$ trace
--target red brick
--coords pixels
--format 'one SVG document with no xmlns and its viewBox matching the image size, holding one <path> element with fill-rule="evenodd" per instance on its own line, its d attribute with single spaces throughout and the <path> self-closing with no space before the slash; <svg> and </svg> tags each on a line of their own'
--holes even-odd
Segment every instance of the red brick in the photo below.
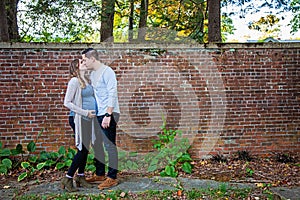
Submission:
<svg viewBox="0 0 300 200">
<path fill-rule="evenodd" d="M 116 71 L 119 84 L 119 97 L 122 115 L 127 115 L 126 126 L 120 121 L 118 129 L 118 147 L 128 151 L 148 152 L 153 150 L 151 140 L 160 133 L 161 115 L 163 110 L 170 128 L 195 131 L 184 134 L 193 139 L 190 152 L 195 159 L 200 159 L 211 153 L 221 152 L 225 154 L 232 154 L 239 150 L 249 150 L 257 154 L 266 155 L 278 151 L 287 151 L 300 152 L 300 106 L 299 102 L 300 78 L 299 69 L 300 61 L 299 46 L 291 48 L 239 48 L 234 52 L 225 48 L 219 53 L 213 49 L 194 48 L 181 50 L 168 48 L 165 54 L 150 58 L 148 51 L 133 50 L 129 52 L 127 47 L 114 50 L 99 49 L 101 59 Z M 57 151 L 60 146 L 74 146 L 74 140 L 71 129 L 68 124 L 68 109 L 63 106 L 63 100 L 68 80 L 69 70 L 69 63 L 75 58 L 80 58 L 80 49 L 50 49 L 40 52 L 36 52 L 33 44 L 32 49 L 0 49 L 0 65 L 1 69 L 0 80 L 0 108 L 1 112 L 0 123 L 1 141 L 7 146 L 14 147 L 18 143 L 28 144 L 30 138 L 35 139 L 41 128 L 45 130 L 37 143 L 37 150 Z M 224 118 L 224 124 L 216 135 L 212 130 L 219 122 L 213 120 L 215 115 L 217 120 Z M 215 142 L 209 150 L 203 148 L 206 142 Z M 218 115 L 221 108 L 226 106 L 226 116 Z M 218 85 L 220 79 L 222 88 L 212 88 Z M 156 127 L 146 127 L 152 122 Z M 162 110 L 150 110 L 154 107 Z M 222 90 L 226 96 L 221 96 Z M 214 108 L 214 104 L 221 105 Z M 143 130 L 144 137 L 140 137 Z"/>
</svg>

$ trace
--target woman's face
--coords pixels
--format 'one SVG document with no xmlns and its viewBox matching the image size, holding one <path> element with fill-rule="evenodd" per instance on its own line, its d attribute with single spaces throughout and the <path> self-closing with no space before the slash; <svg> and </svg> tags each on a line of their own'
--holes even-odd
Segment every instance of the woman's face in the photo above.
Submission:
<svg viewBox="0 0 300 200">
<path fill-rule="evenodd" d="M 87 69 L 86 65 L 84 64 L 82 59 L 79 59 L 79 70 L 82 71 L 86 71 Z"/>
</svg>

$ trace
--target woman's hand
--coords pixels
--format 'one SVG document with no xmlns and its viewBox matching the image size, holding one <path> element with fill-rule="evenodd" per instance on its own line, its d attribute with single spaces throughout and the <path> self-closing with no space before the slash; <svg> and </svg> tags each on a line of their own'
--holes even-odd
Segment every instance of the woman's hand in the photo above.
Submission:
<svg viewBox="0 0 300 200">
<path fill-rule="evenodd" d="M 96 115 L 95 110 L 89 110 L 88 113 L 88 117 L 90 118 L 94 118 Z"/>
</svg>

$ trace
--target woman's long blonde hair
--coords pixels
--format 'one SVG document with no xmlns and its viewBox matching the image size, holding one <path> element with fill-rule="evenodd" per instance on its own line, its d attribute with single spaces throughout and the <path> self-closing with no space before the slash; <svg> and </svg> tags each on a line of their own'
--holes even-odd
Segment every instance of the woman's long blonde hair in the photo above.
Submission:
<svg viewBox="0 0 300 200">
<path fill-rule="evenodd" d="M 84 80 L 85 79 L 87 80 L 90 85 L 91 81 L 90 80 L 87 72 L 84 73 L 84 78 L 82 77 L 81 76 L 79 72 L 79 65 L 80 65 L 79 61 L 81 60 L 77 59 L 76 59 L 71 62 L 69 70 L 70 74 L 70 78 L 77 77 L 79 81 L 80 85 L 81 88 L 85 88 L 86 86 L 86 84 Z"/>
</svg>

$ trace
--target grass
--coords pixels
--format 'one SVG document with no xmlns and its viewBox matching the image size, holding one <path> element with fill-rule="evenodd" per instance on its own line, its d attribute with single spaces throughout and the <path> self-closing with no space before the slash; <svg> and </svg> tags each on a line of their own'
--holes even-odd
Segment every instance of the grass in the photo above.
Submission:
<svg viewBox="0 0 300 200">
<path fill-rule="evenodd" d="M 16 199 L 21 200 L 68 200 L 76 199 L 77 200 L 124 200 L 122 199 L 131 200 L 138 200 L 173 199 L 187 199 L 191 200 L 196 199 L 221 199 L 227 200 L 242 199 L 246 199 L 249 197 L 255 197 L 251 195 L 252 189 L 248 188 L 244 188 L 238 189 L 229 188 L 225 185 L 220 185 L 219 189 L 195 189 L 187 191 L 178 190 L 176 191 L 172 190 L 156 191 L 148 191 L 136 193 L 127 192 L 119 191 L 114 191 L 102 192 L 96 195 L 94 194 L 87 194 L 65 193 L 61 194 L 37 195 L 29 195 L 17 197 Z M 265 195 L 262 193 L 259 199 L 274 199 L 273 194 L 269 193 Z"/>
</svg>

